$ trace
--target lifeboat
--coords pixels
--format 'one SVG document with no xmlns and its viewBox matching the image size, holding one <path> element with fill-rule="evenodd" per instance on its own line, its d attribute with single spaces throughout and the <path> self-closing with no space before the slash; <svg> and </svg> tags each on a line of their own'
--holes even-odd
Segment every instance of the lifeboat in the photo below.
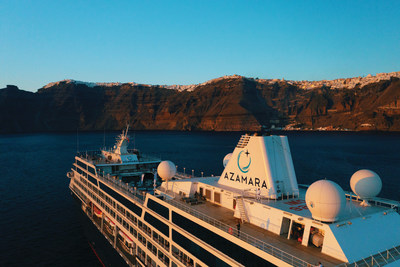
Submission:
<svg viewBox="0 0 400 267">
<path fill-rule="evenodd" d="M 110 220 L 106 215 L 104 218 L 104 219 L 106 223 L 104 224 L 105 226 L 106 231 L 110 234 L 112 235 L 114 234 L 115 224 L 114 222 Z"/>
<path fill-rule="evenodd" d="M 134 244 L 131 238 L 123 232 L 124 231 L 119 230 L 119 235 L 120 241 L 122 245 L 123 248 L 129 253 L 131 253 L 131 251 L 134 246 Z"/>
<path fill-rule="evenodd" d="M 95 215 L 100 218 L 102 217 L 102 211 L 94 205 L 93 206 L 94 215 Z"/>
<path fill-rule="evenodd" d="M 106 216 L 104 218 L 107 223 L 113 228 L 115 227 L 115 223 Z"/>
</svg>

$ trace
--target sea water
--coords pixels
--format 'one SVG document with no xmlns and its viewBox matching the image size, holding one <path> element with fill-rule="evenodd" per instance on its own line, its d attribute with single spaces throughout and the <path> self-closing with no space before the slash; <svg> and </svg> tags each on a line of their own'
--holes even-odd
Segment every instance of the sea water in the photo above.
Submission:
<svg viewBox="0 0 400 267">
<path fill-rule="evenodd" d="M 82 212 L 71 195 L 68 186 L 69 180 L 65 175 L 71 168 L 77 150 L 84 151 L 113 146 L 117 131 L 106 133 L 77 133 L 0 135 L 0 266 L 99 266 L 99 261 L 92 249 L 82 222 Z M 400 133 L 355 133 L 323 132 L 287 132 L 288 137 L 297 177 L 299 183 L 309 184 L 319 179 L 327 179 L 335 181 L 346 190 L 350 190 L 349 179 L 356 170 L 367 168 L 379 174 L 384 185 L 380 197 L 400 200 Z M 138 148 L 144 153 L 171 160 L 177 165 L 179 171 L 198 176 L 220 175 L 223 169 L 222 161 L 225 155 L 233 151 L 242 133 L 236 132 L 182 132 L 160 131 L 139 131 L 130 133 L 130 148 Z"/>
</svg>

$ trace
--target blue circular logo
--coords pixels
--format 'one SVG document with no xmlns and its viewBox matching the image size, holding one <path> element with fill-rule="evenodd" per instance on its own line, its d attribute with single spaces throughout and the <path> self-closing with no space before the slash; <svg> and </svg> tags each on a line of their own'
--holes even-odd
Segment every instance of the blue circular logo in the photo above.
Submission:
<svg viewBox="0 0 400 267">
<path fill-rule="evenodd" d="M 247 173 L 249 170 L 249 169 L 251 162 L 251 157 L 249 155 L 251 154 L 246 150 L 247 151 L 242 150 L 239 154 L 237 159 L 237 163 L 238 167 L 243 173 Z M 245 155 L 246 156 L 242 155 L 243 152 Z M 242 160 L 240 160 L 241 158 L 242 156 Z"/>
</svg>

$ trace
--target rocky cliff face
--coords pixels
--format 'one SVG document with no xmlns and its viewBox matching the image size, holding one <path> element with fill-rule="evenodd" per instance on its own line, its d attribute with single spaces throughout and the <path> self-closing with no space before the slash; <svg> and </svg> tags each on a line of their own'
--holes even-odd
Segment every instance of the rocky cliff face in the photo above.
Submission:
<svg viewBox="0 0 400 267">
<path fill-rule="evenodd" d="M 242 130 L 258 130 L 261 125 L 290 129 L 317 130 L 371 130 L 400 131 L 400 79 L 394 74 L 368 77 L 370 82 L 356 83 L 354 79 L 361 78 L 342 79 L 353 86 L 338 88 L 337 83 L 319 82 L 299 82 L 279 80 L 263 80 L 234 76 L 223 77 L 197 85 L 185 86 L 154 86 L 131 83 L 94 84 L 69 80 L 52 83 L 40 89 L 35 93 L 23 91 L 12 85 L 0 90 L 0 113 L 1 133 L 42 131 L 74 131 L 78 128 L 82 130 L 120 130 L 128 122 L 136 129 L 201 130 L 229 131 Z"/>
</svg>

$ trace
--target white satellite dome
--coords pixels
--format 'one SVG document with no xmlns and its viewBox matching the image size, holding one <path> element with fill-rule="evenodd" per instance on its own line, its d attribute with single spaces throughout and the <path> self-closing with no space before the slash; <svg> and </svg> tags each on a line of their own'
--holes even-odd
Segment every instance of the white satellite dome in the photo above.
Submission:
<svg viewBox="0 0 400 267">
<path fill-rule="evenodd" d="M 162 161 L 158 166 L 157 171 L 159 176 L 164 180 L 170 180 L 176 173 L 176 167 L 174 163 L 173 162 L 166 160 L 168 161 Z"/>
<path fill-rule="evenodd" d="M 226 155 L 223 160 L 223 165 L 225 168 L 228 163 L 232 155 L 232 153 L 230 153 Z"/>
<path fill-rule="evenodd" d="M 341 211 L 345 208 L 346 202 L 345 194 L 343 190 L 339 185 L 332 181 L 328 180 L 319 180 L 310 185 L 306 193 L 306 204 L 308 208 L 312 214 L 313 219 L 325 222 L 333 222 L 338 220 Z"/>
<path fill-rule="evenodd" d="M 355 194 L 361 198 L 365 199 L 369 199 L 374 197 L 378 195 L 382 188 L 382 183 L 381 179 L 378 174 L 370 170 L 364 169 L 358 171 L 353 174 L 350 180 L 350 185 L 352 190 Z"/>
</svg>

